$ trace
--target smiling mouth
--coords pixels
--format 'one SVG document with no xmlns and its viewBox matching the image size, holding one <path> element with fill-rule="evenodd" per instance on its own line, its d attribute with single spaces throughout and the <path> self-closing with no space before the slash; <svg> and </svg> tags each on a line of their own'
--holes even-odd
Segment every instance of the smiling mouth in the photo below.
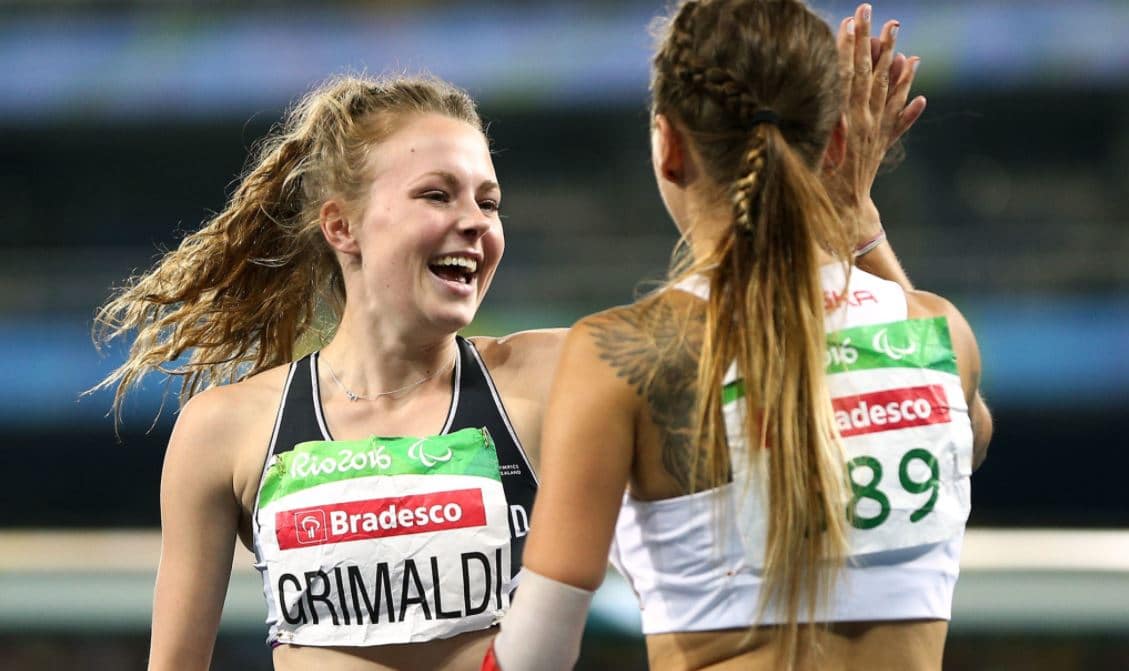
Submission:
<svg viewBox="0 0 1129 671">
<path fill-rule="evenodd" d="M 470 284 L 477 274 L 479 264 L 476 259 L 460 256 L 449 255 L 438 257 L 428 264 L 429 271 L 441 279 L 462 284 Z"/>
</svg>

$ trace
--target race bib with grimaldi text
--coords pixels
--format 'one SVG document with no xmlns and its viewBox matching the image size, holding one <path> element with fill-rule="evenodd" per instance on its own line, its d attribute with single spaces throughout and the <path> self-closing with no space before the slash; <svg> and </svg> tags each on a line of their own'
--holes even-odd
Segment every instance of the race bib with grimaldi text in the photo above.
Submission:
<svg viewBox="0 0 1129 671">
<path fill-rule="evenodd" d="M 260 526 L 258 556 L 278 642 L 305 645 L 365 646 L 426 641 L 487 628 L 508 608 L 511 588 L 508 510 L 493 442 L 485 429 L 464 429 L 453 433 L 423 438 L 371 438 L 363 441 L 309 441 L 272 458 L 260 488 L 256 521 Z"/>
<path fill-rule="evenodd" d="M 939 317 L 859 326 L 831 332 L 827 335 L 826 367 L 834 417 L 846 449 L 850 493 L 845 512 L 851 524 L 850 550 L 853 556 L 920 546 L 947 540 L 961 533 L 969 515 L 972 436 L 967 408 L 946 319 Z M 724 413 L 734 461 L 735 482 L 742 492 L 737 513 L 747 538 L 748 559 L 754 567 L 762 565 L 767 521 L 764 479 L 757 474 L 770 454 L 748 454 L 743 448 L 742 414 L 744 410 L 742 383 L 733 376 L 723 391 Z"/>
</svg>

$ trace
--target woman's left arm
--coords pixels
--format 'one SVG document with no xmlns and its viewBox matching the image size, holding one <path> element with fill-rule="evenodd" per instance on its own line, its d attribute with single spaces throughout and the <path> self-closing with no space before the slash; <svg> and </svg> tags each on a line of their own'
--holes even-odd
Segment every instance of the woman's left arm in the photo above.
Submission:
<svg viewBox="0 0 1129 671">
<path fill-rule="evenodd" d="M 566 339 L 552 387 L 542 434 L 542 456 L 544 476 L 535 506 L 531 529 L 541 525 L 542 532 L 532 531 L 525 548 L 524 565 L 545 576 L 591 591 L 600 585 L 606 570 L 608 551 L 633 459 L 637 394 L 602 357 L 592 323 L 604 318 L 599 315 L 578 322 Z"/>
<path fill-rule="evenodd" d="M 551 392 L 542 435 L 542 482 L 534 508 L 531 529 L 524 552 L 522 580 L 495 646 L 499 666 L 505 671 L 523 671 L 527 669 L 571 668 L 576 659 L 591 594 L 603 581 L 616 520 L 633 462 L 637 403 L 635 390 L 602 359 L 593 325 L 603 318 L 598 315 L 577 323 L 566 338 Z"/>
</svg>

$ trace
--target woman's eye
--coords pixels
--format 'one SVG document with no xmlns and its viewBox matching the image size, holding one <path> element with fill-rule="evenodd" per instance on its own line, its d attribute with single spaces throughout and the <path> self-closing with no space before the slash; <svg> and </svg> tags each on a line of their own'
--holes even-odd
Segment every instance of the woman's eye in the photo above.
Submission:
<svg viewBox="0 0 1129 671">
<path fill-rule="evenodd" d="M 449 197 L 446 192 L 437 190 L 435 191 L 428 191 L 421 195 L 426 199 L 435 202 L 440 202 L 445 203 L 449 201 Z"/>
<path fill-rule="evenodd" d="M 484 200 L 479 203 L 480 208 L 485 211 L 492 212 L 497 212 L 500 206 L 498 201 L 492 200 Z"/>
</svg>

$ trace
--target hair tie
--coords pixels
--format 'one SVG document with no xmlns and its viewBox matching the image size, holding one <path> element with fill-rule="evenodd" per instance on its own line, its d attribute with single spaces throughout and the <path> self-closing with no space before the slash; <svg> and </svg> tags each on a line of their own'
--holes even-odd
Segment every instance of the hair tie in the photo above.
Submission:
<svg viewBox="0 0 1129 671">
<path fill-rule="evenodd" d="M 750 119 L 750 126 L 753 127 L 761 123 L 769 123 L 775 125 L 779 125 L 779 116 L 771 110 L 766 109 L 755 112 Z"/>
</svg>

